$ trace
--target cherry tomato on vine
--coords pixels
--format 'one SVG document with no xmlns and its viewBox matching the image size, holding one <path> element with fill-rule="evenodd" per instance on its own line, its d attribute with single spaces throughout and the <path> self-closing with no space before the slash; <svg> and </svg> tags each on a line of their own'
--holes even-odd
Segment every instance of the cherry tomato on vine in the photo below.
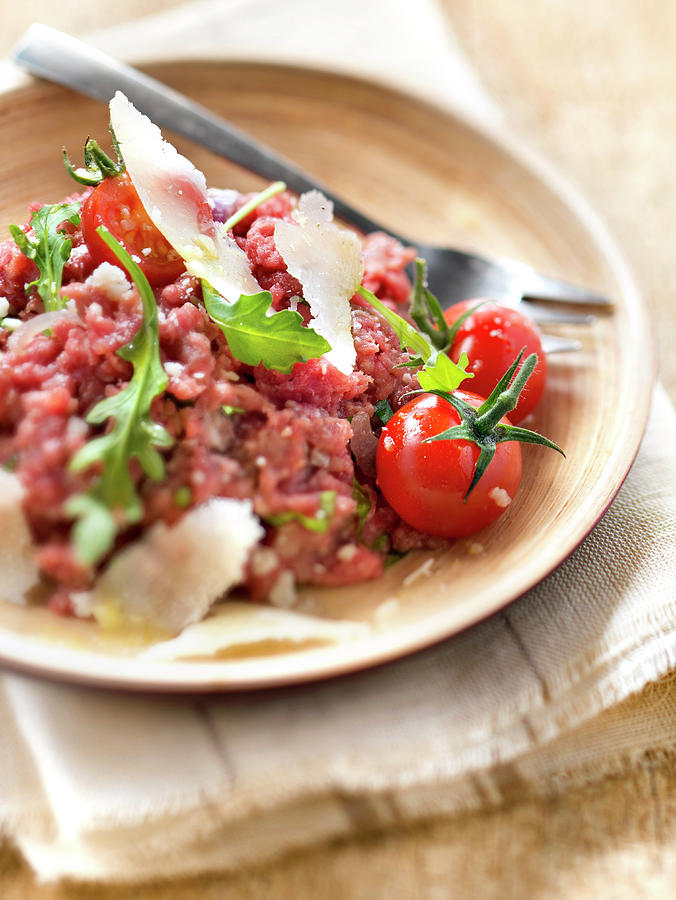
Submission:
<svg viewBox="0 0 676 900">
<path fill-rule="evenodd" d="M 517 310 L 493 302 L 474 299 L 461 302 L 449 308 L 443 315 L 450 326 L 468 310 L 481 304 L 460 326 L 450 348 L 447 352 L 454 362 L 458 362 L 462 352 L 466 353 L 469 360 L 468 370 L 474 374 L 471 384 L 471 390 L 485 397 L 489 395 L 519 351 L 525 347 L 524 359 L 531 353 L 537 353 L 538 362 L 519 399 L 517 406 L 509 415 L 510 421 L 515 424 L 520 422 L 534 410 L 541 398 L 545 388 L 547 373 L 547 359 L 542 347 L 539 331 L 534 322 Z"/>
<path fill-rule="evenodd" d="M 425 440 L 461 423 L 461 417 L 451 403 L 436 394 L 421 394 L 398 410 L 387 423 L 380 436 L 376 457 L 377 483 L 388 502 L 404 521 L 425 533 L 446 538 L 464 537 L 482 529 L 498 518 L 508 507 L 520 483 L 522 466 L 520 443 L 512 440 L 496 443 L 494 457 L 469 494 L 480 452 L 479 446 L 468 440 L 451 438 L 429 442 Z M 465 391 L 456 391 L 455 395 L 477 409 L 484 401 L 482 397 Z M 499 423 L 508 425 L 510 421 L 503 417 Z"/>
<path fill-rule="evenodd" d="M 174 281 L 185 269 L 183 260 L 156 227 L 147 214 L 127 173 L 114 177 L 106 178 L 94 188 L 82 206 L 82 226 L 85 242 L 96 262 L 107 262 L 119 266 L 119 261 L 96 231 L 99 226 L 105 226 L 130 254 L 138 264 L 152 286 L 159 287 Z"/>
</svg>

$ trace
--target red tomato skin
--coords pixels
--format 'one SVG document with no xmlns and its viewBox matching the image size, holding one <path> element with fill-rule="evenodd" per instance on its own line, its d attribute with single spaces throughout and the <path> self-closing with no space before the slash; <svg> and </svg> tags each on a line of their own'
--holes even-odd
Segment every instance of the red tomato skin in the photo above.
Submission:
<svg viewBox="0 0 676 900">
<path fill-rule="evenodd" d="M 480 450 L 475 444 L 465 440 L 446 440 L 423 443 L 429 438 L 460 422 L 459 415 L 449 402 L 436 395 L 423 394 L 401 407 L 384 427 L 379 440 L 376 457 L 377 483 L 387 501 L 403 520 L 421 532 L 444 538 L 460 538 L 473 534 L 495 521 L 508 507 L 520 483 L 522 467 L 521 447 L 516 441 L 499 443 L 492 461 L 466 500 L 465 496 L 471 482 Z M 476 408 L 483 402 L 483 398 L 465 391 L 457 391 L 458 395 Z"/>
<path fill-rule="evenodd" d="M 469 360 L 468 370 L 475 375 L 467 385 L 475 393 L 487 397 L 524 346 L 524 359 L 532 353 L 538 354 L 538 362 L 525 387 L 514 410 L 508 416 L 513 425 L 519 423 L 532 412 L 540 401 L 546 385 L 547 373 L 547 358 L 543 350 L 537 324 L 517 310 L 489 301 L 475 299 L 461 302 L 448 309 L 443 315 L 450 326 L 467 310 L 482 302 L 482 305 L 463 322 L 448 353 L 454 362 L 458 362 L 462 352 L 466 353 Z"/>
<path fill-rule="evenodd" d="M 128 174 L 112 178 L 107 178 L 96 186 L 84 202 L 81 214 L 83 237 L 96 263 L 106 262 L 124 268 L 114 253 L 105 243 L 97 231 L 98 226 L 105 226 L 124 247 L 138 264 L 151 285 L 157 287 L 172 283 L 185 269 L 184 262 L 159 231 L 148 216 Z M 143 253 L 149 248 L 151 253 Z"/>
</svg>

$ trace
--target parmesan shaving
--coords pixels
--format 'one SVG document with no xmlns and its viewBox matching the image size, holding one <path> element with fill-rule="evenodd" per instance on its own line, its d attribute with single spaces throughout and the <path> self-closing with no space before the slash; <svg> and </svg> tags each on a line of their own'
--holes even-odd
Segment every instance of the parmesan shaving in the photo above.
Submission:
<svg viewBox="0 0 676 900">
<path fill-rule="evenodd" d="M 39 578 L 39 573 L 34 554 L 34 547 L 22 507 L 22 502 L 24 491 L 18 476 L 0 468 L 0 517 L 3 527 L 3 539 L 0 545 L 0 599 L 19 605 L 26 604 L 26 592 L 36 584 Z"/>
<path fill-rule="evenodd" d="M 337 226 L 333 220 L 333 205 L 317 190 L 301 195 L 295 215 L 296 223 L 280 221 L 275 225 L 275 244 L 285 263 L 290 274 L 297 278 L 303 286 L 303 297 L 309 304 L 313 318 L 311 324 L 314 330 L 328 341 L 332 348 L 324 357 L 346 375 L 352 373 L 356 360 L 356 352 L 352 335 L 350 300 L 362 281 L 363 268 L 361 244 L 355 233 Z"/>
<path fill-rule="evenodd" d="M 263 529 L 251 510 L 251 502 L 217 497 L 190 511 L 172 528 L 160 523 L 155 524 L 144 537 L 119 552 L 95 584 L 89 602 L 80 597 L 79 608 L 91 608 L 95 617 L 103 627 L 115 628 L 131 625 L 147 625 L 172 634 L 203 618 L 213 604 L 242 579 L 244 566 L 253 548 L 264 534 Z"/>
<path fill-rule="evenodd" d="M 158 229 L 184 260 L 188 272 L 198 278 L 207 280 L 217 292 L 230 302 L 235 302 L 241 294 L 255 294 L 262 290 L 251 272 L 247 255 L 220 223 L 215 222 L 207 193 L 205 176 L 171 144 L 163 139 L 159 128 L 133 107 L 124 94 L 118 91 L 110 102 L 111 120 L 128 173 L 147 213 Z"/>
<path fill-rule="evenodd" d="M 146 660 L 163 661 L 212 657 L 220 652 L 239 647 L 253 646 L 268 642 L 294 645 L 312 643 L 335 643 L 358 640 L 370 634 L 370 627 L 364 623 L 324 619 L 277 608 L 261 606 L 248 603 L 227 602 L 218 606 L 208 618 L 189 627 L 173 640 L 157 643 L 142 653 L 141 657 Z"/>
</svg>

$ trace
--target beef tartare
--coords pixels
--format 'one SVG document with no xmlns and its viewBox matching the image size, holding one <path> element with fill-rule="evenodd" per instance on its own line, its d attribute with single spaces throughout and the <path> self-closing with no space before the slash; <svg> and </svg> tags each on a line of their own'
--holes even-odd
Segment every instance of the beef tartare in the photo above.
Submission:
<svg viewBox="0 0 676 900">
<path fill-rule="evenodd" d="M 417 254 L 382 232 L 361 237 L 334 224 L 330 204 L 316 191 L 297 199 L 278 185 L 255 197 L 232 190 L 207 190 L 203 175 L 161 138 L 159 131 L 119 94 L 110 105 L 116 161 L 87 140 L 84 168 L 69 170 L 84 187 L 59 204 L 32 206 L 30 221 L 0 245 L 0 451 L 3 517 L 17 560 L 0 586 L 3 599 L 22 603 L 33 592 L 59 614 L 147 622 L 173 633 L 204 617 L 213 603 L 232 588 L 242 589 L 250 600 L 292 606 L 296 584 L 341 585 L 379 577 L 389 555 L 444 543 L 402 521 L 377 486 L 376 453 L 383 425 L 418 387 L 419 368 L 434 355 L 434 342 L 412 326 L 407 309 L 412 286 L 405 271 Z M 444 369 L 453 369 L 453 385 L 435 384 L 453 391 L 466 373 L 445 356 Z"/>
</svg>

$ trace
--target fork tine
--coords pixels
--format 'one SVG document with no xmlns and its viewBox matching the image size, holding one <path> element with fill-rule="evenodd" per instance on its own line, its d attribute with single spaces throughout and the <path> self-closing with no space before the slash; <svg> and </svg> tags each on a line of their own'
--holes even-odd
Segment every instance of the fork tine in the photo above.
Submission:
<svg viewBox="0 0 676 900">
<path fill-rule="evenodd" d="M 417 244 L 418 253 L 427 260 L 430 286 L 438 295 L 445 308 L 461 300 L 476 297 L 487 297 L 501 302 L 515 305 L 525 299 L 573 305 L 612 306 L 613 302 L 610 298 L 598 292 L 540 273 L 524 263 L 510 258 L 486 257 L 470 252 L 430 245 Z M 529 313 L 537 320 L 545 321 L 545 311 L 534 307 Z M 572 319 L 562 318 L 558 321 L 588 323 L 588 319 L 577 320 L 574 313 Z M 551 316 L 547 315 L 547 320 L 552 322 Z"/>
<path fill-rule="evenodd" d="M 605 306 L 612 306 L 613 302 L 610 298 L 600 293 L 538 272 L 525 265 L 516 262 L 516 266 L 520 271 L 520 285 L 523 297 L 546 301 L 555 301 L 575 304 Z"/>
<path fill-rule="evenodd" d="M 578 351 L 582 349 L 582 345 L 580 341 L 572 339 L 563 338 L 549 334 L 543 334 L 541 337 L 543 350 L 548 354 L 574 351 Z"/>
<path fill-rule="evenodd" d="M 519 302 L 519 308 L 532 319 L 540 324 L 554 323 L 557 324 L 575 324 L 590 325 L 595 321 L 596 317 L 592 314 L 586 313 L 573 309 L 560 309 L 551 305 L 549 306 L 526 299 Z"/>
</svg>

